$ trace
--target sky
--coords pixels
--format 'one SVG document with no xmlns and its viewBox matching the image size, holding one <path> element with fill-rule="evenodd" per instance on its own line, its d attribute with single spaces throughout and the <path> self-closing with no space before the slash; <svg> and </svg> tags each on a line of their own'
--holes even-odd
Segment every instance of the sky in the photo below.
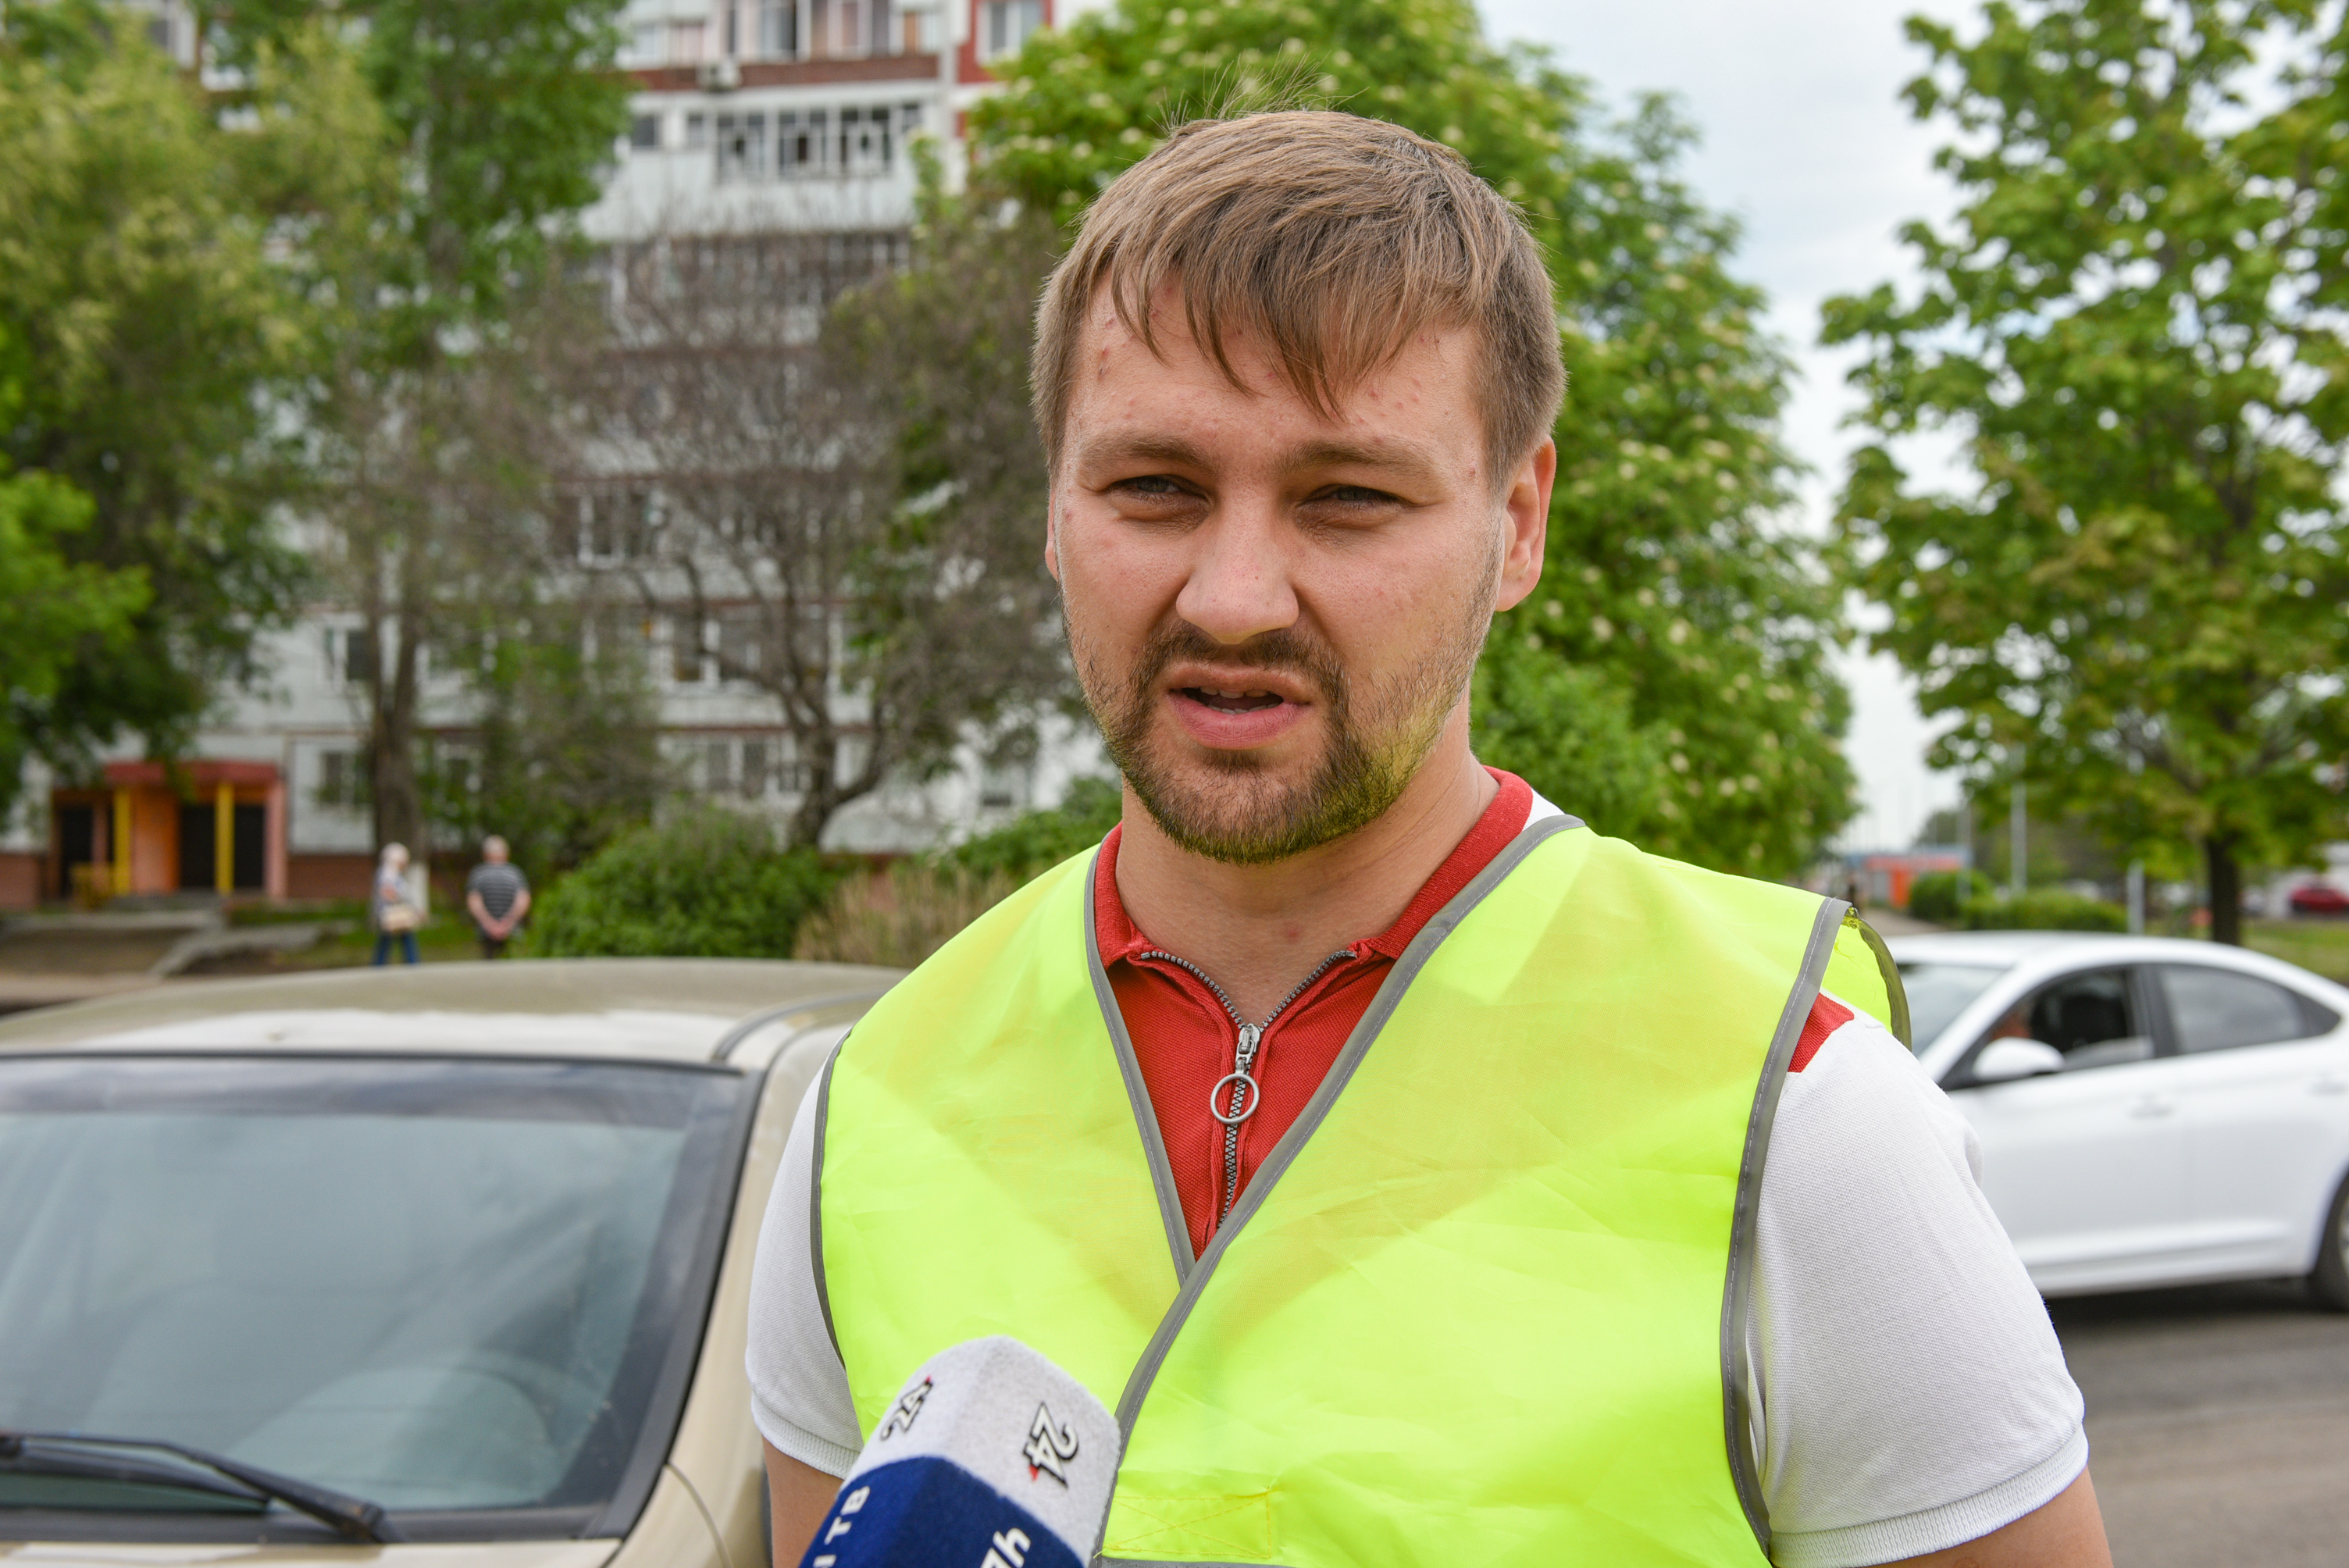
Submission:
<svg viewBox="0 0 2349 1568">
<path fill-rule="evenodd" d="M 1813 470 L 1803 487 L 1805 525 L 1821 532 L 1854 436 L 1841 423 L 1857 400 L 1843 382 L 1854 356 L 1816 347 L 1821 301 L 1915 275 L 1895 232 L 1909 218 L 1940 219 L 1953 207 L 1952 188 L 1930 166 L 1937 128 L 1913 122 L 1898 91 L 1922 68 L 1924 55 L 1904 38 L 1902 18 L 1920 10 L 1957 21 L 1970 11 L 1943 0 L 1895 5 L 1879 0 L 1481 0 L 1490 36 L 1548 44 L 1566 67 L 1594 80 L 1607 102 L 1627 105 L 1642 90 L 1670 91 L 1703 138 L 1684 166 L 1689 183 L 1713 206 L 1740 217 L 1746 234 L 1733 271 L 1766 289 L 1772 303 L 1767 325 L 1790 350 L 1799 371 L 1785 426 L 1790 447 Z M 1857 709 L 1846 749 L 1861 783 L 1861 810 L 1842 838 L 1846 847 L 1899 847 L 1912 841 L 1930 813 L 1958 799 L 1957 779 L 1928 770 L 1923 758 L 1936 730 L 1917 711 L 1911 685 L 1889 656 L 1866 657 L 1855 650 L 1842 661 Z"/>
</svg>

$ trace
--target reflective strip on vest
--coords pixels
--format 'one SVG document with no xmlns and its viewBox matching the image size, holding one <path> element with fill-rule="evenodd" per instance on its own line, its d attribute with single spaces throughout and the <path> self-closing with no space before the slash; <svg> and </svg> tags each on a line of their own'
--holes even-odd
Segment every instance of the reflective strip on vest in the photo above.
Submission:
<svg viewBox="0 0 2349 1568">
<path fill-rule="evenodd" d="M 1107 1563 L 1684 1565 L 1765 1564 L 1767 1527 L 1753 1463 L 1744 1326 L 1762 1161 L 1783 1072 L 1821 984 L 1902 1032 L 1906 1004 L 1880 944 L 1835 900 L 1663 861 L 1555 818 L 1529 827 L 1410 944 L 1299 1120 L 1268 1154 L 1206 1253 L 1195 1261 L 1152 1109 L 1092 941 L 1091 855 L 1057 867 L 974 923 L 873 1008 L 833 1059 L 822 1094 L 815 1224 L 818 1279 L 864 1431 L 914 1368 L 935 1351 L 985 1334 L 1012 1334 L 1054 1359 L 1115 1408 L 1130 1437 L 1100 1559 Z"/>
</svg>

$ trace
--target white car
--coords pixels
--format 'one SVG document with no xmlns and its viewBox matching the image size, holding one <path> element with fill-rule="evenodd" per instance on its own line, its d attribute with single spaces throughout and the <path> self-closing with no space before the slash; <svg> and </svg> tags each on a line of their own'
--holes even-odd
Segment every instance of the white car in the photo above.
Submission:
<svg viewBox="0 0 2349 1568">
<path fill-rule="evenodd" d="M 2349 989 L 2261 954 L 2206 942 L 2033 932 L 1948 934 L 1896 938 L 1888 944 L 1906 980 L 1918 1057 L 1980 1134 L 1986 1193 L 2036 1284 L 2048 1295 L 2236 1279 L 2303 1275 L 2323 1304 L 2349 1311 Z"/>
</svg>

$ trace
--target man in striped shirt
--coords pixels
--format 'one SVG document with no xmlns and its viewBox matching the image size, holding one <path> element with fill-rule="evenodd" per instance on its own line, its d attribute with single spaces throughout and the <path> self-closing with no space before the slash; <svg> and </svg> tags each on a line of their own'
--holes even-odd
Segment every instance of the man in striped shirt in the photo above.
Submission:
<svg viewBox="0 0 2349 1568">
<path fill-rule="evenodd" d="M 484 959 L 497 959 L 529 911 L 533 898 L 524 875 L 509 861 L 509 848 L 503 838 L 492 835 L 482 841 L 483 861 L 471 870 L 467 882 L 466 906 L 477 926 Z"/>
</svg>

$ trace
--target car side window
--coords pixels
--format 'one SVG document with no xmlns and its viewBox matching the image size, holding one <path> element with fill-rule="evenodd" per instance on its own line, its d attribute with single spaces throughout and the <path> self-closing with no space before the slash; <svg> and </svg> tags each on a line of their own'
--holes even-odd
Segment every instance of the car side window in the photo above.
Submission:
<svg viewBox="0 0 2349 1568">
<path fill-rule="evenodd" d="M 2065 1072 L 2150 1059 L 2155 1054 L 2154 1039 L 2141 1018 L 2126 967 L 2075 973 L 2046 985 L 2018 1005 L 1984 1036 L 1983 1045 L 1999 1038 L 2029 1038 L 2054 1047 L 2064 1057 Z"/>
<path fill-rule="evenodd" d="M 2178 1050 L 2188 1054 L 2297 1040 L 2323 1032 L 2324 1011 L 2285 987 L 2254 975 L 2202 965 L 2171 965 L 2160 966 L 2160 979 Z"/>
</svg>

